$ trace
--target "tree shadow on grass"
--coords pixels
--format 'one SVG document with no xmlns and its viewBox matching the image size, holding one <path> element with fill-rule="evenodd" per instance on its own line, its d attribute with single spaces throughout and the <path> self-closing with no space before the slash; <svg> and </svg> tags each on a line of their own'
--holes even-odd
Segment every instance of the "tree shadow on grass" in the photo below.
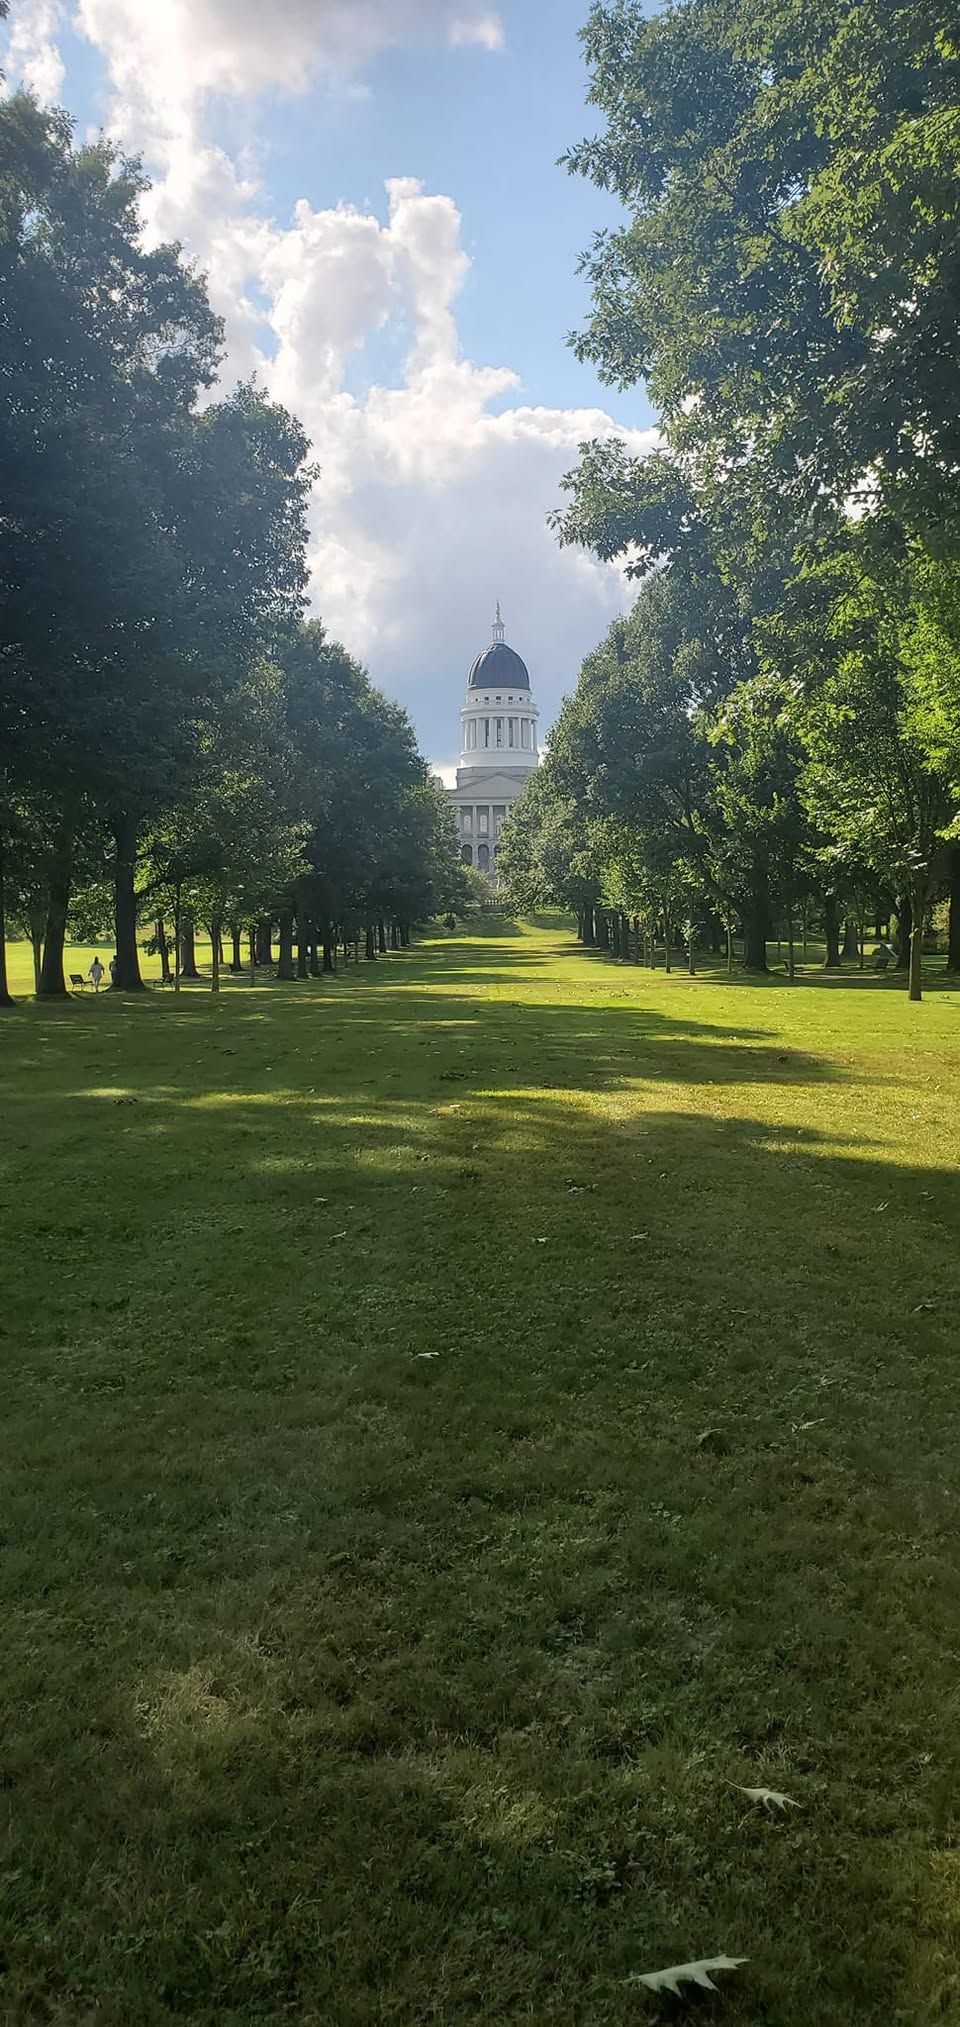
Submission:
<svg viewBox="0 0 960 2027">
<path fill-rule="evenodd" d="M 314 1006 L 277 995 L 254 1026 L 238 1000 L 215 1029 L 161 1012 L 102 1030 L 45 1021 L 22 1045 L 52 1063 L 10 1075 L 3 1315 L 6 1799 L 17 1846 L 7 1970 L 11 2018 L 280 2020 L 499 2027 L 534 2020 L 633 2027 L 636 1972 L 721 1949 L 750 1960 L 723 1990 L 733 2027 L 870 2027 L 944 2017 L 959 1937 L 948 1880 L 957 1778 L 955 1518 L 960 1479 L 954 1344 L 960 1183 L 952 1166 L 898 1164 L 879 1143 L 812 1123 L 779 1064 L 769 1117 L 652 1105 L 624 1063 L 599 1066 L 614 1113 L 552 1088 L 490 1092 L 502 1031 L 477 1015 L 486 1053 L 454 1088 L 432 1082 L 433 994 L 403 1022 L 387 989 L 338 1010 L 345 1034 L 360 1011 L 382 1026 L 321 1061 Z M 581 1028 L 672 1056 L 678 1078 L 709 1084 L 713 1059 L 746 1055 L 682 1022 L 576 1011 Z M 782 1820 L 754 1812 L 735 1785 L 782 1787 L 803 1805 Z M 134 1039 L 148 1035 L 152 1076 L 134 1067 Z"/>
<path fill-rule="evenodd" d="M 731 972 L 727 970 L 725 958 L 698 951 L 695 974 L 689 974 L 684 953 L 678 951 L 674 956 L 670 975 L 688 982 L 764 990 L 808 988 L 884 992 L 908 990 L 907 971 L 896 969 L 880 973 L 867 966 L 862 970 L 847 965 L 828 970 L 821 966 L 802 966 L 798 958 L 795 979 L 788 978 L 785 960 L 772 962 L 767 973 L 746 970 L 739 961 Z M 653 968 L 636 963 L 634 958 L 617 958 L 612 951 L 585 945 L 572 938 L 552 947 L 552 956 L 581 957 L 606 970 L 623 971 L 642 977 L 667 976 L 661 957 Z M 960 989 L 960 977 L 946 972 L 943 960 L 924 964 L 923 993 L 952 994 Z"/>
<path fill-rule="evenodd" d="M 326 1075 L 336 1062 L 340 1074 L 353 1076 L 358 1096 L 377 1069 L 371 1050 L 382 1046 L 399 1055 L 395 1075 L 412 1074 L 418 1084 L 457 1081 L 471 1087 L 614 1090 L 626 1083 L 666 1081 L 700 1086 L 725 1083 L 762 1084 L 869 1083 L 874 1076 L 844 1063 L 788 1046 L 759 1030 L 698 1019 L 630 1002 L 596 1007 L 561 1001 L 514 1002 L 438 986 L 369 984 L 355 994 L 302 996 L 291 987 L 233 1002 L 222 1010 L 192 1003 L 160 1009 L 139 1001 L 118 1006 L 115 1017 L 88 1016 L 86 1032 L 92 1046 L 96 1034 L 103 1064 L 123 1064 L 116 1047 L 147 1033 L 169 1062 L 172 1078 L 188 1093 L 219 1064 L 231 1089 L 230 1059 L 241 1041 L 238 1074 L 256 1035 L 263 1037 L 262 1054 L 251 1063 L 266 1095 L 282 1090 L 285 1069 L 300 1077 L 307 1054 Z M 45 1033 L 42 1054 L 47 1071 L 63 1075 L 62 1090 L 77 1092 L 77 1026 L 55 1018 Z"/>
</svg>

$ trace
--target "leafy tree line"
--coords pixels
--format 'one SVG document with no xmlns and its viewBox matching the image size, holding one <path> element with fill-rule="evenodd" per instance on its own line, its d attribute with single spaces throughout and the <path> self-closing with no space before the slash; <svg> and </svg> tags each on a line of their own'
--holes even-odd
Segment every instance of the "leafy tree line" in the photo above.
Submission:
<svg viewBox="0 0 960 2027">
<path fill-rule="evenodd" d="M 422 913 L 456 904 L 461 882 L 452 820 L 403 713 L 373 689 L 362 668 L 314 622 L 304 623 L 307 499 L 315 476 L 300 422 L 249 383 L 214 399 L 223 335 L 201 278 L 175 245 L 145 247 L 138 220 L 144 176 L 106 141 L 75 148 L 70 119 L 19 93 L 0 102 L 0 788 L 0 1002 L 8 1003 L 3 916 L 31 934 L 40 996 L 64 995 L 63 942 L 78 911 L 100 931 L 113 913 L 117 989 L 141 990 L 138 928 L 149 917 L 166 973 L 172 933 L 176 976 L 194 971 L 194 924 L 211 932 L 216 985 L 221 937 L 258 921 L 261 954 L 278 926 L 282 977 L 332 964 L 337 934 L 363 937 L 368 957 Z"/>
<path fill-rule="evenodd" d="M 687 0 L 648 19 L 637 0 L 595 5 L 583 34 L 600 131 L 571 152 L 568 166 L 621 199 L 624 224 L 597 235 L 585 261 L 594 307 L 575 348 L 614 386 L 646 380 L 663 419 L 661 448 L 637 459 L 618 441 L 584 443 L 556 524 L 561 541 L 583 544 L 644 583 L 636 609 L 588 660 L 551 744 L 550 762 L 517 812 L 500 860 L 519 885 L 545 883 L 577 904 L 742 923 L 746 963 L 762 969 L 773 916 L 788 924 L 815 900 L 836 962 L 840 911 L 892 906 L 909 938 L 910 995 L 920 997 L 923 924 L 944 884 L 951 890 L 950 965 L 960 967 L 960 426 L 952 390 L 960 357 L 960 43 L 939 9 L 874 1 Z"/>
</svg>

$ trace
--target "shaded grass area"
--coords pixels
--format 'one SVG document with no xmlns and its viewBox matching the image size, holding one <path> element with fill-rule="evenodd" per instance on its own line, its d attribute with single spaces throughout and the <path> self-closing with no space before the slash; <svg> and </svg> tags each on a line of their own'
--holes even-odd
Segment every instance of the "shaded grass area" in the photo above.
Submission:
<svg viewBox="0 0 960 2027">
<path fill-rule="evenodd" d="M 23 1009 L 2 1025 L 3 1587 L 4 2020 L 129 2022 L 613 2023 L 678 2014 L 628 1981 L 659 1964 L 724 1952 L 750 1959 L 701 2014 L 752 2027 L 959 2020 L 958 1690 L 957 1000 L 944 993 L 916 1010 L 898 993 L 757 991 L 583 960 L 550 928 L 501 938 L 488 929 L 306 986 Z M 737 1785 L 783 1788 L 802 1806 L 782 1819 L 752 1809 Z"/>
</svg>

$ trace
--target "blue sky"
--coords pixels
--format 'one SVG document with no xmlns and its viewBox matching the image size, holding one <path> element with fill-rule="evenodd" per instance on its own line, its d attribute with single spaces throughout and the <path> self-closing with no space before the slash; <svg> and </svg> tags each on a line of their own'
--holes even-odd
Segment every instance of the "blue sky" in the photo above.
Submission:
<svg viewBox="0 0 960 2027">
<path fill-rule="evenodd" d="M 439 765 L 455 759 L 461 685 L 500 595 L 512 642 L 525 654 L 547 724 L 583 655 L 630 597 L 619 573 L 558 549 L 544 522 L 581 437 L 617 429 L 646 434 L 653 420 L 642 390 L 606 390 L 564 342 L 585 317 L 588 297 L 576 263 L 594 230 L 618 216 L 611 200 L 557 166 L 557 156 L 594 125 L 578 33 L 587 0 L 222 0 L 13 0 L 5 67 L 75 113 L 81 133 L 103 125 L 144 156 L 157 184 L 144 221 L 147 232 L 178 235 L 205 266 L 229 335 L 226 376 L 253 371 L 305 418 L 321 465 L 311 555 L 313 607 L 367 663 L 375 680 L 411 709 L 424 751 Z"/>
</svg>

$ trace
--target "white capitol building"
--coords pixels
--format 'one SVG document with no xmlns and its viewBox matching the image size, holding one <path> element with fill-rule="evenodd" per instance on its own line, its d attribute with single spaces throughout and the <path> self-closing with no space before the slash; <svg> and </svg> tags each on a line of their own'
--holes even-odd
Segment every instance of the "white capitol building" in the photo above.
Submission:
<svg viewBox="0 0 960 2027">
<path fill-rule="evenodd" d="M 539 761 L 536 729 L 538 713 L 532 696 L 527 668 L 519 655 L 505 643 L 503 622 L 498 602 L 492 643 L 478 655 L 470 670 L 461 718 L 461 741 L 455 788 L 449 792 L 457 813 L 462 859 L 490 876 L 495 876 L 498 842 L 503 822 Z"/>
</svg>

